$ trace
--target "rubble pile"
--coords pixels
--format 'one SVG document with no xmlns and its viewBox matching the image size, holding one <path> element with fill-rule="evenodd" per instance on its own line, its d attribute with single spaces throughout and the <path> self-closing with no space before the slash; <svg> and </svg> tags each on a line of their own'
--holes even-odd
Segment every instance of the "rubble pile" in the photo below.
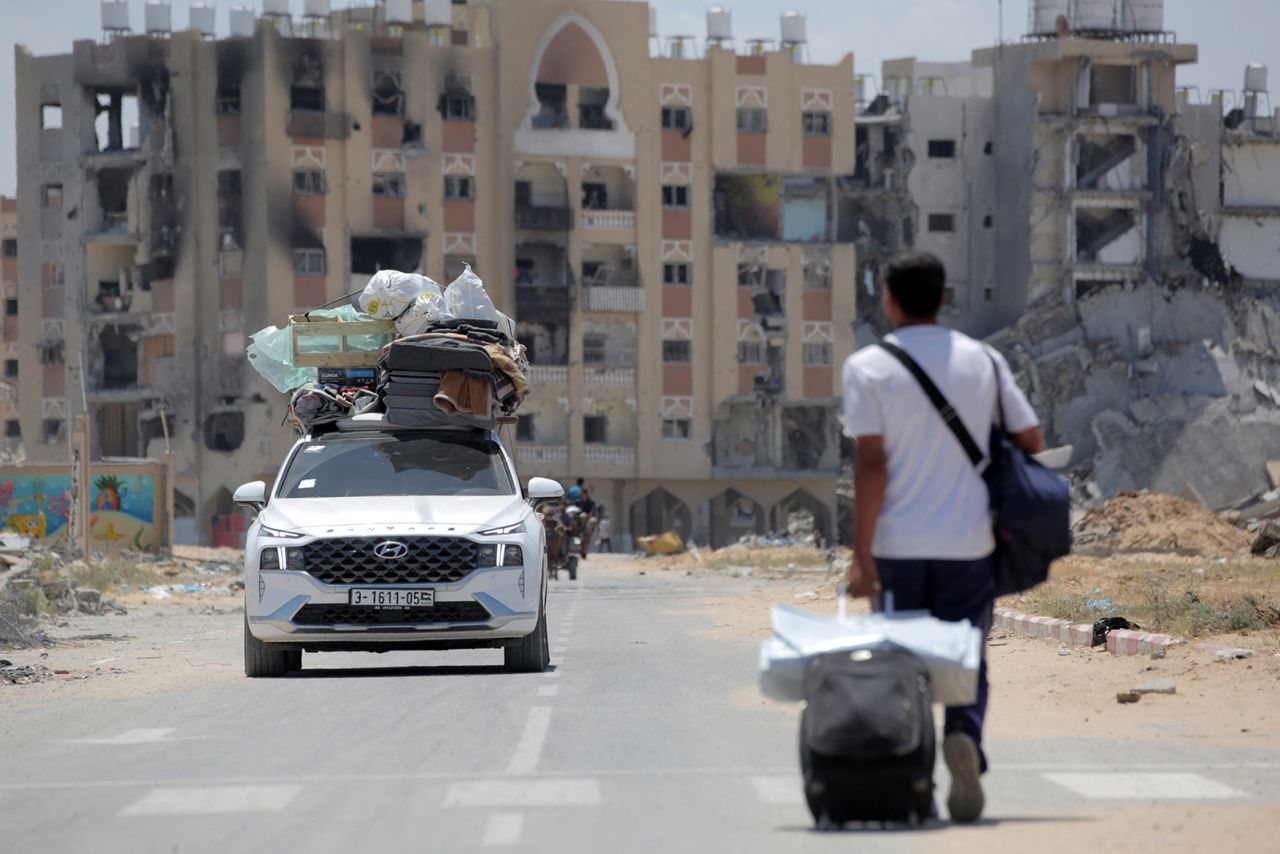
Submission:
<svg viewBox="0 0 1280 854">
<path fill-rule="evenodd" d="M 1249 550 L 1255 536 L 1199 504 L 1179 497 L 1150 492 L 1124 491 L 1109 501 L 1086 512 L 1073 528 L 1075 549 L 1087 553 L 1112 552 L 1169 552 L 1207 557 L 1235 557 Z"/>
</svg>

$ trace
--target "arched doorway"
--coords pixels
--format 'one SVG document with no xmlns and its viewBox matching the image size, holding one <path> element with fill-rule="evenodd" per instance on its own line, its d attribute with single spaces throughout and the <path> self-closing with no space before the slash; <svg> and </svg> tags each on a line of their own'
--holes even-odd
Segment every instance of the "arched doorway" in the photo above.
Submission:
<svg viewBox="0 0 1280 854">
<path fill-rule="evenodd" d="M 770 516 L 770 530 L 783 535 L 801 533 L 811 526 L 821 534 L 823 542 L 828 544 L 832 543 L 832 533 L 830 512 L 826 505 L 807 490 L 798 489 L 773 506 Z"/>
<path fill-rule="evenodd" d="M 710 547 L 719 548 L 736 543 L 745 535 L 764 533 L 765 514 L 759 504 L 747 496 L 733 489 L 727 489 L 709 501 L 709 513 Z"/>
<path fill-rule="evenodd" d="M 635 536 L 653 535 L 674 531 L 687 541 L 693 529 L 693 521 L 691 512 L 685 503 L 664 489 L 657 488 L 632 504 L 630 510 L 631 533 Z"/>
</svg>

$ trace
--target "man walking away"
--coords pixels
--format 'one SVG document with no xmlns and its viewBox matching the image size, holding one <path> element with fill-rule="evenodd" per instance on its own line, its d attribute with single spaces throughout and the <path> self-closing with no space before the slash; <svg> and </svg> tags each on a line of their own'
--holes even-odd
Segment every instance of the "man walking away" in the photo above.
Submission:
<svg viewBox="0 0 1280 854">
<path fill-rule="evenodd" d="M 986 634 L 990 632 L 995 585 L 989 491 L 952 430 L 905 365 L 885 348 L 870 345 L 849 357 L 843 368 L 845 430 L 858 443 L 855 467 L 854 554 L 848 576 L 850 595 L 878 597 L 890 593 L 896 610 L 926 609 L 942 620 L 969 620 Z M 945 269 L 931 253 L 909 252 L 892 261 L 886 271 L 882 306 L 894 330 L 884 341 L 903 350 L 937 386 L 971 436 L 985 447 L 997 414 L 997 394 L 1002 404 L 1006 427 L 1020 447 L 1032 454 L 1044 449 L 1036 415 L 1015 382 L 1003 357 L 974 339 L 936 324 L 945 293 Z M 953 822 L 972 822 L 980 817 L 985 803 L 979 776 L 988 768 L 981 745 L 988 692 L 985 648 L 975 705 L 946 708 L 943 753 L 953 781 L 947 804 Z"/>
<path fill-rule="evenodd" d="M 598 523 L 597 527 L 598 547 L 601 552 L 607 552 L 611 553 L 611 534 L 612 524 L 605 507 L 602 504 L 598 509 Z"/>
</svg>

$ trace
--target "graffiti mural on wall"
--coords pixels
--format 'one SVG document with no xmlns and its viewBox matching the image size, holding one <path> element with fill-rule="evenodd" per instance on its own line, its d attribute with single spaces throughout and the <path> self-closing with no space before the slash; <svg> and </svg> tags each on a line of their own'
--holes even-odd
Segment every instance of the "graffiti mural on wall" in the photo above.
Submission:
<svg viewBox="0 0 1280 854">
<path fill-rule="evenodd" d="M 89 511 L 90 535 L 97 545 L 150 549 L 158 545 L 154 513 L 156 480 L 153 474 L 95 474 L 90 478 Z M 66 536 L 73 503 L 70 476 L 54 474 L 21 474 L 0 477 L 0 523 L 5 528 L 37 539 L 55 540 Z"/>
</svg>

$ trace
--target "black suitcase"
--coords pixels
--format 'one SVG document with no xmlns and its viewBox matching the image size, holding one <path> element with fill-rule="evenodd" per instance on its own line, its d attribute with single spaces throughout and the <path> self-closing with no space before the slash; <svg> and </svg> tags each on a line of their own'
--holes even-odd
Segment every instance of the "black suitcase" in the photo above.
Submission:
<svg viewBox="0 0 1280 854">
<path fill-rule="evenodd" d="M 387 347 L 381 359 L 380 366 L 384 372 L 439 372 L 457 370 L 492 371 L 492 362 L 486 349 L 482 345 L 450 338 L 408 338 L 394 341 Z"/>
<path fill-rule="evenodd" d="M 922 822 L 933 815 L 933 774 L 936 746 L 929 675 L 923 664 L 908 652 L 859 650 L 815 656 L 808 664 L 805 675 L 805 705 L 800 724 L 800 753 L 806 800 L 818 828 L 826 829 L 850 822 Z"/>
</svg>

